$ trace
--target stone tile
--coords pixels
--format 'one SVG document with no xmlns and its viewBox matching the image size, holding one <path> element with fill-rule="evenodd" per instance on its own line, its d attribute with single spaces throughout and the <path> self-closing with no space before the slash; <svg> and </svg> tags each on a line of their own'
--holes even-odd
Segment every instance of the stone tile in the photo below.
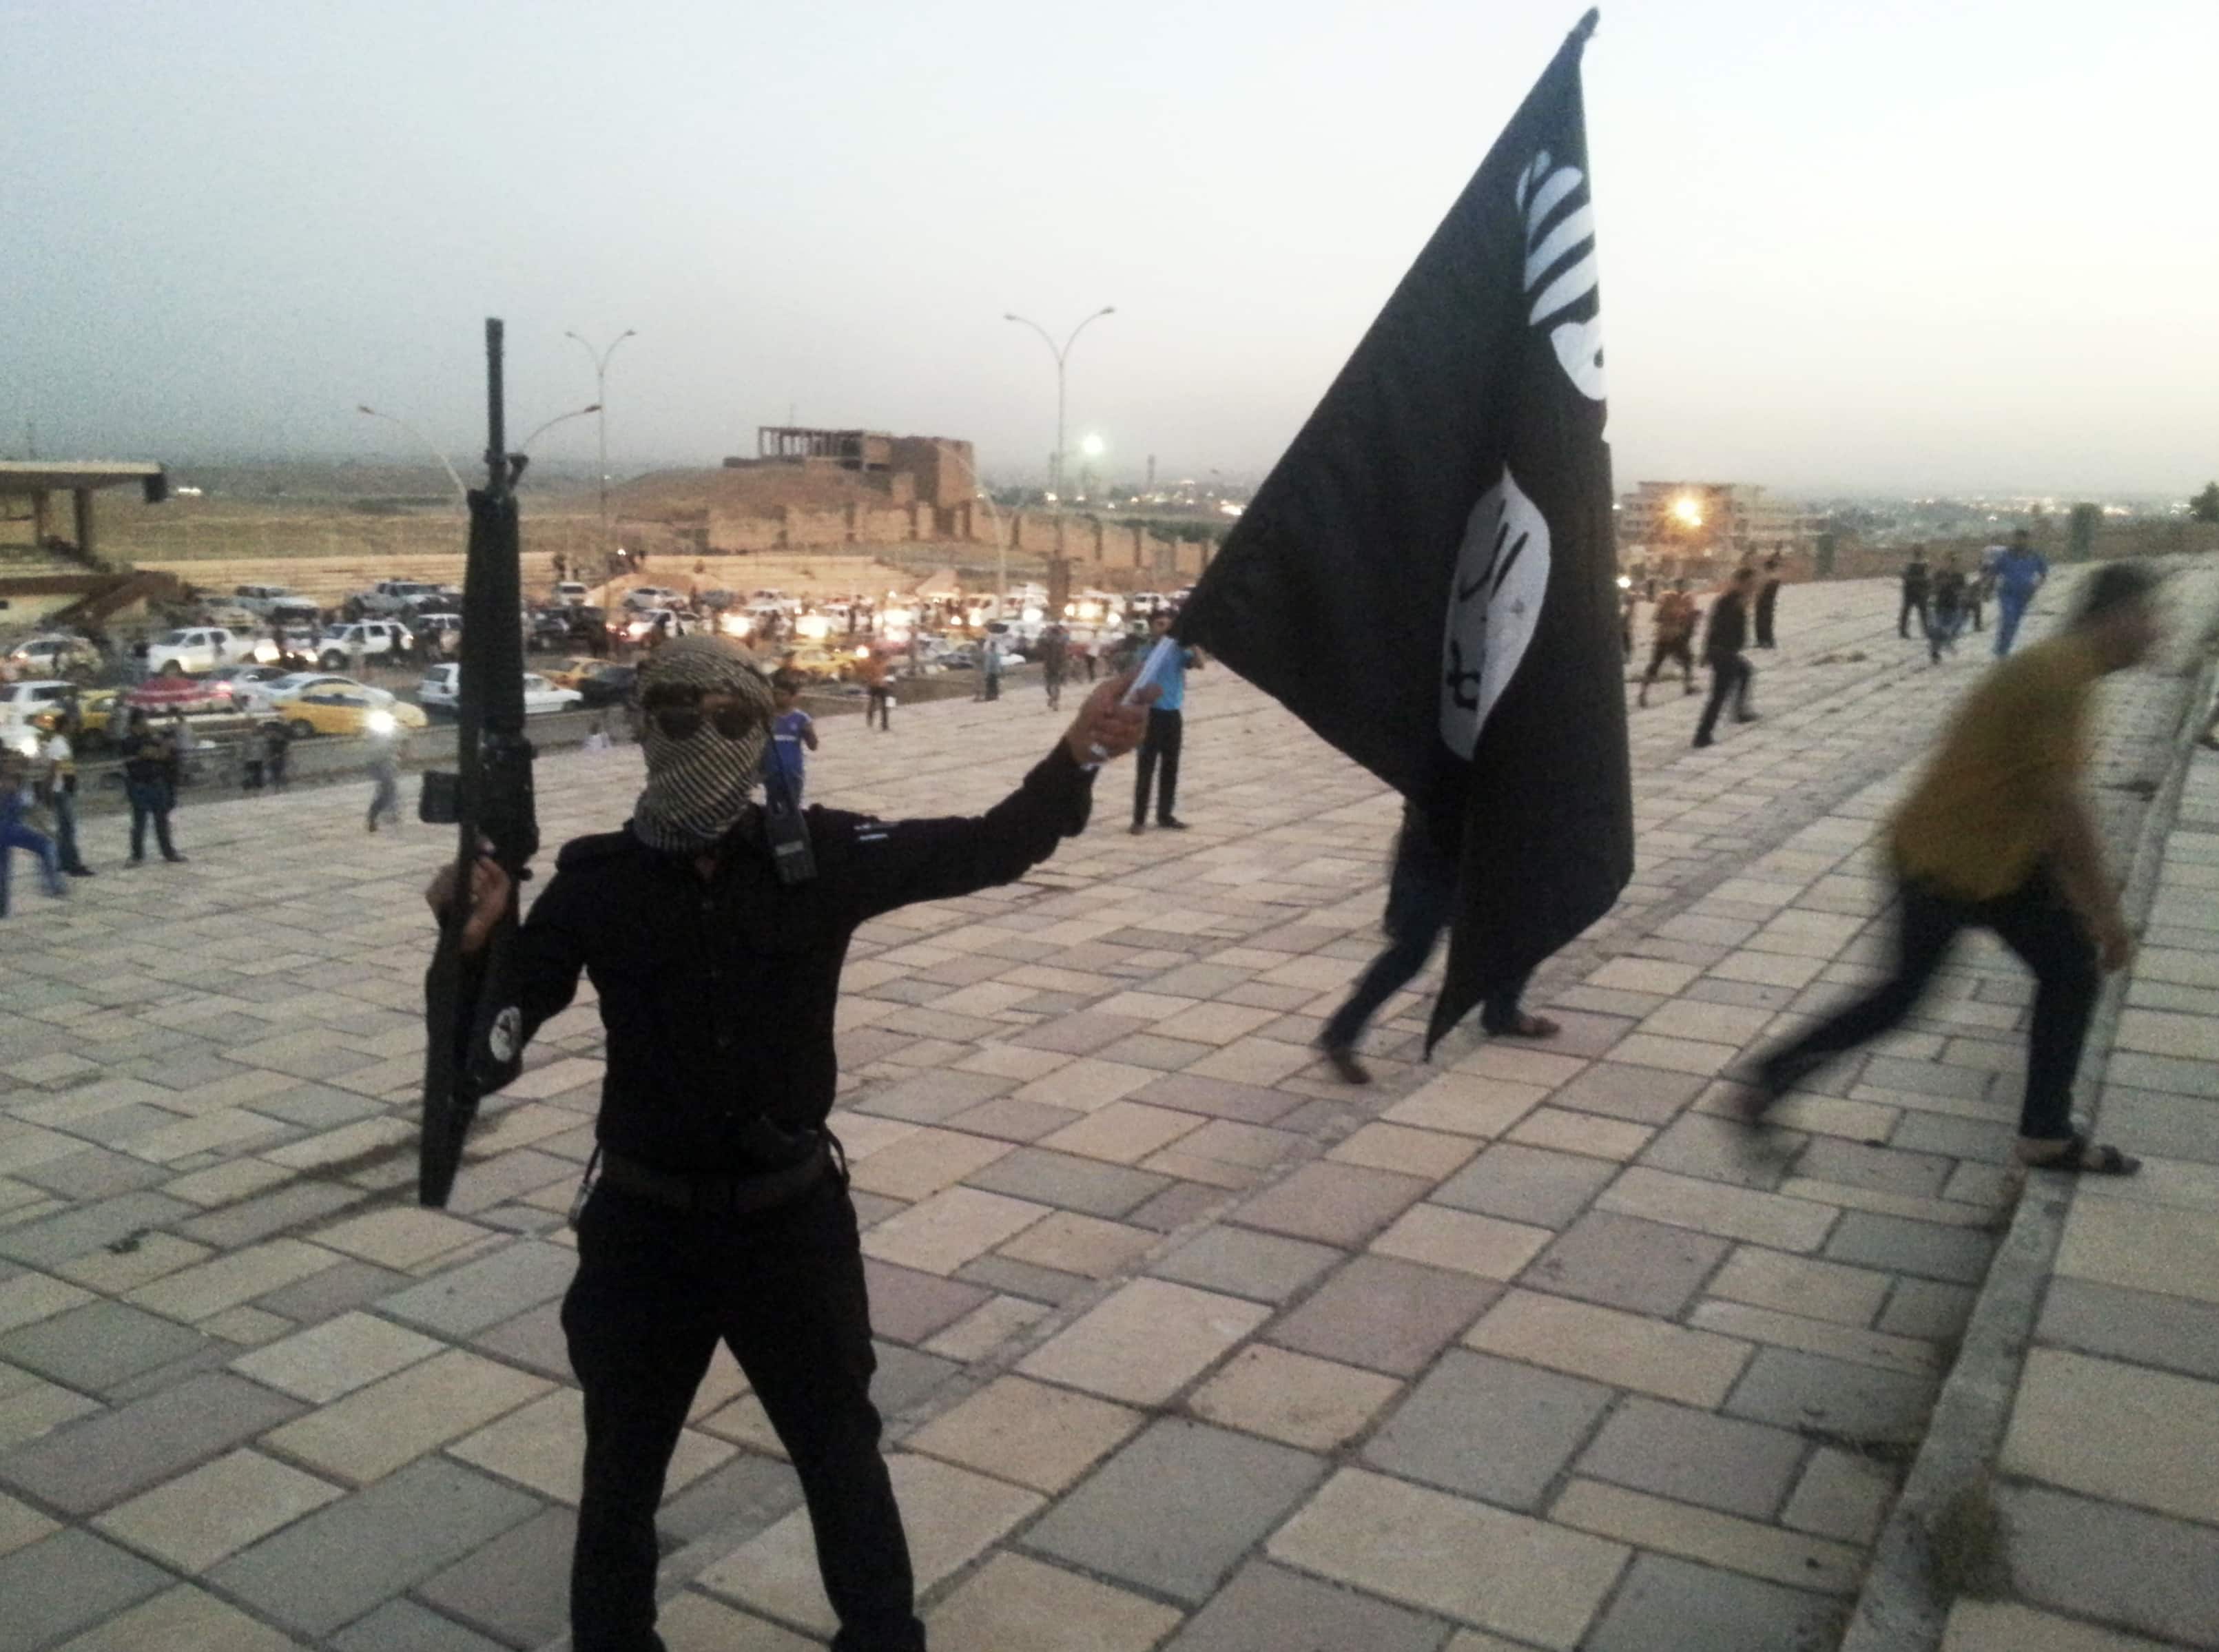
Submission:
<svg viewBox="0 0 2219 1652">
<path fill-rule="evenodd" d="M 1004 1376 L 916 1432 L 904 1444 L 908 1448 L 1051 1494 L 1062 1491 L 1141 1425 L 1142 1416 L 1123 1407 L 1014 1376 Z"/>
<path fill-rule="evenodd" d="M 1702 972 L 1696 966 L 1657 960 L 1622 956 L 1613 960 L 1585 978 L 1589 984 L 1606 988 L 1669 996 L 1681 992 Z"/>
<path fill-rule="evenodd" d="M 1777 1191 L 1799 1150 L 1808 1139 L 1799 1133 L 1775 1128 L 1752 1130 L 1743 1120 L 1691 1111 L 1681 1116 L 1655 1139 L 1639 1158 L 1649 1168 L 1767 1191 Z"/>
<path fill-rule="evenodd" d="M 967 1363 L 987 1357 L 1010 1339 L 1046 1315 L 1047 1306 L 1010 1294 L 997 1294 L 979 1308 L 923 1344 L 927 1351 Z"/>
<path fill-rule="evenodd" d="M 1395 1378 L 1264 1345 L 1254 1345 L 1242 1351 L 1190 1398 L 1190 1408 L 1201 1418 L 1312 1450 L 1330 1453 L 1362 1432 L 1401 1387 Z"/>
<path fill-rule="evenodd" d="M 1014 1259 L 1097 1279 L 1112 1278 L 1125 1272 L 1162 1237 L 1149 1230 L 1068 1211 L 1057 1211 L 1030 1227 L 1000 1247 L 1000 1254 Z"/>
<path fill-rule="evenodd" d="M 1539 1293 L 1513 1289 L 1483 1315 L 1463 1339 L 1468 1346 L 1700 1407 L 1713 1407 L 1723 1400 L 1751 1351 L 1748 1344 L 1637 1314 Z"/>
<path fill-rule="evenodd" d="M 1144 1278 L 1130 1282 L 1020 1363 L 1023 1373 L 1135 1404 L 1160 1405 L 1269 1317 L 1269 1310 L 1253 1303 L 1159 1280 Z"/>
<path fill-rule="evenodd" d="M 93 1293 L 72 1283 L 37 1272 L 26 1272 L 0 1282 L 0 1334 L 22 1327 L 93 1301 Z"/>
<path fill-rule="evenodd" d="M 967 1187 L 948 1188 L 873 1227 L 862 1235 L 862 1249 L 867 1256 L 905 1267 L 944 1275 L 1016 1235 L 1051 1212 L 1047 1205 Z"/>
<path fill-rule="evenodd" d="M 1862 1578 L 1865 1557 L 1861 1550 L 1592 1480 L 1575 1479 L 1550 1511 L 1554 1520 L 1576 1528 L 1773 1581 L 1837 1594 L 1855 1594 Z"/>
<path fill-rule="evenodd" d="M 2162 1641 L 2208 1648 L 2214 1644 L 2210 1579 L 2219 1574 L 2219 1531 L 2108 1502 L 2094 1501 L 2039 1486 L 2005 1485 L 1998 1491 L 1998 1506 L 2011 1537 L 2009 1561 L 2012 1582 L 2020 1596 L 2034 1605 L 2116 1624 Z"/>
<path fill-rule="evenodd" d="M 574 1505 L 579 1500 L 584 1453 L 583 1394 L 566 1386 L 543 1395 L 447 1446 L 449 1455 L 556 1501 Z M 680 1490 L 732 1456 L 730 1445 L 689 1428 L 681 1431 L 666 1478 L 666 1491 Z"/>
<path fill-rule="evenodd" d="M 1513 1279 L 1554 1236 L 1546 1229 L 1424 1202 L 1411 1208 L 1374 1241 L 1371 1248 L 1377 1254 L 1499 1280 Z"/>
<path fill-rule="evenodd" d="M 1388 1121 L 1409 1127 L 1477 1137 L 1495 1137 L 1507 1131 L 1551 1094 L 1547 1087 L 1539 1084 L 1507 1082 L 1452 1071 L 1439 1077 L 1388 1109 L 1383 1116 Z"/>
<path fill-rule="evenodd" d="M 1646 1126 L 1584 1112 L 1545 1106 L 1535 1109 L 1507 1133 L 1505 1140 L 1529 1146 L 1619 1161 L 1629 1159 L 1642 1151 L 1654 1133 Z"/>
<path fill-rule="evenodd" d="M 1836 1209 L 1808 1202 L 1636 1166 L 1630 1168 L 1598 1198 L 1599 1208 L 1793 1251 L 1816 1250 L 1837 1220 Z"/>
<path fill-rule="evenodd" d="M 948 1129 L 922 1128 L 904 1141 L 855 1164 L 851 1171 L 852 1183 L 864 1190 L 913 1201 L 925 1199 L 1009 1153 L 1010 1143 Z"/>
<path fill-rule="evenodd" d="M 1848 1617 L 1839 1602 L 1662 1555 L 1642 1554 L 1583 1652 L 1787 1652 L 1787 1649 L 1831 1647 L 1837 1643 Z"/>
<path fill-rule="evenodd" d="M 948 1652 L 1004 1652 L 1018 1646 L 1037 1652 L 1149 1652 L 1179 1620 L 1179 1613 L 1171 1607 L 1012 1553 L 998 1554 L 928 1616 L 928 1629 L 934 1645 Z"/>
<path fill-rule="evenodd" d="M 11 1383 L 10 1391 L 0 1395 L 0 1452 L 44 1436 L 63 1425 L 101 1409 L 98 1402 L 65 1388 L 27 1376 L 21 1384 Z"/>
<path fill-rule="evenodd" d="M 2062 1276 L 2053 1276 L 2036 1334 L 2042 1341 L 2219 1382 L 2219 1307 Z"/>
<path fill-rule="evenodd" d="M 56 1271 L 73 1282 L 108 1295 L 121 1295 L 137 1286 L 202 1261 L 210 1254 L 208 1248 L 161 1233 L 152 1233 L 138 1239 L 136 1244 L 121 1251 L 107 1247 L 58 1265 Z"/>
<path fill-rule="evenodd" d="M 1868 1326 L 1889 1295 L 1890 1277 L 1884 1273 L 1748 1245 L 1738 1246 L 1706 1287 L 1712 1296 L 1827 1320 L 1845 1326 Z"/>
<path fill-rule="evenodd" d="M 737 1612 L 690 1589 L 662 1606 L 657 1627 L 669 1652 L 817 1652 L 823 1643 L 805 1638 L 749 1614 Z"/>
<path fill-rule="evenodd" d="M 1331 1149 L 1327 1157 L 1333 1162 L 1362 1165 L 1375 1169 L 1437 1180 L 1451 1173 L 1472 1157 L 1477 1145 L 1469 1138 L 1376 1121 L 1364 1126 Z"/>
<path fill-rule="evenodd" d="M 1552 1105 L 1650 1125 L 1667 1123 L 1686 1108 L 1705 1087 L 1704 1077 L 1608 1061 L 1594 1062 L 1572 1080 L 1558 1087 L 1548 1098 Z"/>
<path fill-rule="evenodd" d="M 1939 1652 L 2164 1652 L 2157 1643 L 2039 1612 L 2016 1602 L 1980 1600 L 1961 1596 L 1952 1606 Z"/>
<path fill-rule="evenodd" d="M 438 1335 L 463 1338 L 512 1317 L 523 1309 L 561 1295 L 575 1273 L 575 1253 L 557 1245 L 526 1240 L 514 1243 L 379 1301 L 379 1311 Z"/>
<path fill-rule="evenodd" d="M 214 1586 L 295 1632 L 312 1639 L 326 1636 L 538 1512 L 538 1501 L 456 1464 L 432 1457 L 412 1464 L 376 1485 L 330 1505 L 221 1564 L 208 1574 Z"/>
<path fill-rule="evenodd" d="M 1269 1339 L 1277 1345 L 1399 1376 L 1415 1375 L 1500 1293 L 1500 1287 L 1464 1275 L 1377 1256 L 1358 1256 L 1269 1332 Z"/>
<path fill-rule="evenodd" d="M 1793 1350 L 1768 1347 L 1759 1349 L 1725 1408 L 1727 1412 L 1791 1428 L 1812 1428 L 1860 1440 L 1900 1444 L 1919 1438 L 1937 1385 L 1934 1380 L 1856 1365 Z"/>
<path fill-rule="evenodd" d="M 341 1489 L 250 1450 L 239 1450 L 153 1488 L 98 1517 L 94 1524 L 103 1532 L 188 1574 L 202 1572 L 218 1561 L 341 1495 Z"/>
<path fill-rule="evenodd" d="M 1273 1303 L 1284 1301 L 1346 1258 L 1341 1251 L 1310 1242 L 1231 1227 L 1210 1226 L 1176 1251 L 1150 1264 L 1153 1275 L 1209 1289 Z"/>
<path fill-rule="evenodd" d="M 902 1343 L 922 1343 L 987 1301 L 991 1293 L 978 1287 L 866 1258 L 865 1269 L 872 1326 L 879 1334 Z"/>
<path fill-rule="evenodd" d="M 1861 1211 L 1844 1213 L 1825 1246 L 1824 1255 L 1835 1259 L 1955 1282 L 1977 1284 L 1986 1276 L 1994 1242 L 1986 1233 Z"/>
<path fill-rule="evenodd" d="M 1521 1282 L 1530 1286 L 1664 1318 L 1675 1318 L 1729 1249 L 1725 1241 L 1705 1234 L 1602 1211 L 1591 1211 L 1561 1234 L 1526 1271 Z"/>
<path fill-rule="evenodd" d="M 501 1644 L 404 1597 L 392 1599 L 348 1627 L 328 1643 L 335 1652 L 500 1652 Z"/>
<path fill-rule="evenodd" d="M 1141 1102 L 1252 1124 L 1270 1124 L 1294 1110 L 1300 1102 L 1300 1096 L 1265 1085 L 1206 1076 L 1198 1072 L 1184 1071 L 1165 1073 L 1132 1097 Z"/>
<path fill-rule="evenodd" d="M 551 1509 L 513 1528 L 417 1587 L 417 1593 L 430 1605 L 511 1647 L 544 1646 L 569 1626 L 569 1565 L 575 1537 L 575 1516 L 569 1508 Z"/>
<path fill-rule="evenodd" d="M 1241 1556 L 1297 1503 L 1325 1472 L 1324 1464 L 1308 1454 L 1181 1419 L 1165 1418 L 1125 1447 L 1026 1533 L 1026 1547 L 1197 1605 L 1207 1599 Z"/>
<path fill-rule="evenodd" d="M 282 1232 L 309 1224 L 363 1202 L 363 1191 L 349 1185 L 318 1181 L 295 1181 L 275 1186 L 267 1193 L 204 1213 L 177 1224 L 177 1231 L 191 1239 L 226 1251 L 235 1251 Z"/>
<path fill-rule="evenodd" d="M 1166 1647 L 1164 1652 L 1437 1652 L 1440 1632 L 1439 1621 L 1260 1560 L 1246 1564 Z"/>
<path fill-rule="evenodd" d="M 1947 1365 L 1942 1351 L 1929 1341 L 1820 1320 L 1790 1313 L 1733 1302 L 1707 1301 L 1699 1304 L 1688 1318 L 1691 1325 L 1725 1335 L 1824 1355 L 1848 1362 L 1915 1375 L 1943 1372 Z"/>
<path fill-rule="evenodd" d="M 1887 1469 L 1872 1459 L 1828 1447 L 1814 1451 L 1780 1518 L 1788 1526 L 1853 1544 L 1869 1544 L 1875 1537 L 1897 1493 L 1894 1478 Z"/>
<path fill-rule="evenodd" d="M 1009 1196 L 1109 1218 L 1120 1218 L 1169 1185 L 1165 1176 L 1032 1146 L 1016 1149 L 967 1179 L 969 1186 Z"/>
<path fill-rule="evenodd" d="M 78 1389 L 101 1394 L 147 1370 L 184 1358 L 206 1345 L 208 1339 L 197 1332 L 120 1302 L 97 1301 L 34 1323 L 0 1338 L 0 1357 Z"/>
<path fill-rule="evenodd" d="M 2029 1353 L 2002 1451 L 2002 1469 L 2090 1495 L 2219 1525 L 2219 1487 L 2210 1469 L 2219 1458 L 2219 1384 L 2054 1349 L 2036 1348 Z"/>
<path fill-rule="evenodd" d="M 8 1554 L 44 1537 L 59 1528 L 55 1521 L 14 1499 L 0 1495 L 0 1555 Z"/>
<path fill-rule="evenodd" d="M 1629 1552 L 1619 1544 L 1362 1470 L 1345 1468 L 1266 1543 L 1271 1557 L 1384 1597 L 1560 1652 L 1571 1652 L 1617 1579 Z"/>
<path fill-rule="evenodd" d="M 137 1306 L 186 1323 L 202 1320 L 329 1267 L 339 1259 L 333 1252 L 298 1240 L 280 1239 L 233 1251 L 165 1276 L 128 1292 L 127 1300 Z"/>
<path fill-rule="evenodd" d="M 683 1490 L 666 1498 L 656 1516 L 656 1527 L 665 1539 L 690 1543 L 713 1532 L 736 1542 L 744 1541 L 800 1505 L 801 1494 L 796 1476 L 786 1464 L 742 1451 Z"/>
<path fill-rule="evenodd" d="M 488 1237 L 488 1229 L 439 1211 L 411 1205 L 390 1208 L 350 1218 L 314 1233 L 315 1243 L 353 1258 L 392 1270 L 405 1270 Z"/>
<path fill-rule="evenodd" d="M 1613 1413 L 1576 1465 L 1578 1473 L 1639 1490 L 1759 1519 L 1770 1518 L 1787 1492 L 1806 1446 L 1795 1433 L 1635 1395 Z"/>
<path fill-rule="evenodd" d="M 2168 1209 L 2119 1199 L 2074 1199 L 2055 1265 L 2056 1273 L 2109 1285 L 2219 1304 L 2219 1213 Z"/>
<path fill-rule="evenodd" d="M 4 1618 L 0 1618 L 0 1650 L 27 1652 L 48 1646 L 166 1589 L 174 1581 L 169 1574 L 82 1530 L 68 1528 L 0 1559 L 0 1599 L 7 1602 Z"/>
<path fill-rule="evenodd" d="M 55 1652 L 295 1652 L 299 1643 L 196 1587 L 181 1585 L 117 1615 L 59 1647 Z M 423 1647 L 418 1652 L 438 1652 L 437 1649 Z"/>
<path fill-rule="evenodd" d="M 920 1594 L 960 1569 L 1042 1505 L 1037 1494 L 927 1458 L 904 1453 L 889 1458 L 889 1468 L 911 1550 L 912 1568 Z M 824 1597 L 806 1511 L 798 1509 L 704 1571 L 696 1581 L 699 1587 L 821 1634 L 830 1634 L 835 1623 Z"/>
<path fill-rule="evenodd" d="M 1375 1434 L 1362 1453 L 1368 1464 L 1408 1478 L 1516 1508 L 1536 1508 L 1557 1473 L 1582 1446 L 1613 1397 L 1601 1386 L 1506 1360 L 1458 1351 L 1445 1355 Z"/>
<path fill-rule="evenodd" d="M 441 1351 L 442 1343 L 364 1313 L 348 1313 L 233 1360 L 233 1368 L 260 1382 L 320 1406 Z"/>
<path fill-rule="evenodd" d="M 140 1190 L 0 1231 L 0 1258 L 39 1268 L 47 1268 L 98 1250 L 140 1231 L 164 1227 L 190 1214 L 194 1207 L 161 1194 Z"/>
<path fill-rule="evenodd" d="M 958 1271 L 958 1279 L 998 1292 L 1024 1296 L 1059 1307 L 1089 1292 L 1094 1282 L 1082 1276 L 1019 1261 L 998 1254 L 988 1254 L 965 1264 Z"/>
<path fill-rule="evenodd" d="M 283 1422 L 300 1410 L 298 1404 L 227 1373 L 204 1373 L 116 1410 L 78 1422 L 0 1456 L 0 1480 L 70 1515 L 88 1515 L 116 1503 Z"/>
<path fill-rule="evenodd" d="M 1237 1209 L 1233 1218 L 1242 1225 L 1334 1245 L 1352 1245 L 1377 1233 L 1429 1189 L 1429 1183 L 1420 1178 L 1353 1165 L 1320 1161 L 1304 1165 Z"/>
<path fill-rule="evenodd" d="M 1203 1120 L 1190 1114 L 1120 1100 L 1107 1102 L 1097 1110 L 1040 1139 L 1041 1145 L 1054 1151 L 1125 1164 L 1133 1164 L 1203 1127 Z"/>
<path fill-rule="evenodd" d="M 540 1395 L 550 1384 L 462 1350 L 451 1349 L 357 1391 L 269 1434 L 269 1446 L 326 1475 L 358 1485 L 380 1480 L 415 1458 Z"/>
</svg>

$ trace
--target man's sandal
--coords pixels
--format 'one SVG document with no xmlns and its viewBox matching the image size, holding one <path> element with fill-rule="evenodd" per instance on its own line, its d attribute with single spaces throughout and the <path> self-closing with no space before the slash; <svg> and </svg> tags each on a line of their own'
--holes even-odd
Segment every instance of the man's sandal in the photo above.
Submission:
<svg viewBox="0 0 2219 1652">
<path fill-rule="evenodd" d="M 2121 1176 L 2135 1174 L 2141 1166 L 2141 1161 L 2108 1144 L 2093 1144 L 2085 1136 L 2077 1133 L 2066 1137 L 2063 1150 L 2054 1156 L 2039 1160 L 2020 1159 L 2029 1169 L 2048 1170 L 2070 1174 Z"/>
</svg>

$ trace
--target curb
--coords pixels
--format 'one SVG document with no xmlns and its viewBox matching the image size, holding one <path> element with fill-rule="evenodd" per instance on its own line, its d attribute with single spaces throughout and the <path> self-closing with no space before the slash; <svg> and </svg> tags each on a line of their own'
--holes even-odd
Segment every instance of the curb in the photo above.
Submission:
<svg viewBox="0 0 2219 1652">
<path fill-rule="evenodd" d="M 1935 1405 L 1924 1438 L 1879 1540 L 1840 1652 L 1936 1652 L 1956 1597 L 1943 1595 L 1936 1581 L 1930 1524 L 1960 1495 L 1980 1488 L 1993 1470 L 2005 1432 L 2025 1357 L 2075 1190 L 2070 1179 L 2029 1176 L 1985 1280 L 1955 1363 Z M 2190 769 L 2197 713 L 2208 704 L 2218 661 L 2208 655 L 2197 670 L 2172 735 L 2165 776 L 2141 820 L 2122 902 L 2138 929 L 2154 905 L 2158 871 Z M 2124 970 L 2106 981 L 2091 1026 L 2081 1071 L 2098 1097 L 2131 972 Z"/>
</svg>

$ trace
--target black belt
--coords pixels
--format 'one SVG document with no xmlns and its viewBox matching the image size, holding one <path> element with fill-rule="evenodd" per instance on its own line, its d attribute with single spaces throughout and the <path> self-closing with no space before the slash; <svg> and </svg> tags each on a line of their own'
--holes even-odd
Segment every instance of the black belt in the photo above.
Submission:
<svg viewBox="0 0 2219 1652">
<path fill-rule="evenodd" d="M 832 1162 L 828 1136 L 802 1161 L 774 1170 L 732 1175 L 687 1175 L 659 1171 L 610 1151 L 601 1153 L 601 1177 L 612 1187 L 684 1214 L 747 1214 L 771 1208 L 792 1202 L 812 1189 L 824 1176 Z"/>
</svg>

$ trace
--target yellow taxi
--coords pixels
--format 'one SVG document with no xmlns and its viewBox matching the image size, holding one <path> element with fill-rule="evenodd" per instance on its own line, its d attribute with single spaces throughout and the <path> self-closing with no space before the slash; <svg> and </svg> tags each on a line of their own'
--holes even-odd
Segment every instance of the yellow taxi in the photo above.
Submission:
<svg viewBox="0 0 2219 1652">
<path fill-rule="evenodd" d="M 543 670 L 539 674 L 556 687 L 575 689 L 581 687 L 583 680 L 594 674 L 610 662 L 606 659 L 588 655 L 573 655 L 566 658 L 555 668 Z"/>
<path fill-rule="evenodd" d="M 292 735 L 301 739 L 319 736 L 383 736 L 428 727 L 428 717 L 419 706 L 404 701 L 382 702 L 364 688 L 326 684 L 314 687 L 285 703 L 280 710 Z"/>
<path fill-rule="evenodd" d="M 852 674 L 856 659 L 853 649 L 817 643 L 805 643 L 764 661 L 767 669 L 791 668 L 811 679 L 823 681 L 846 680 Z"/>
<path fill-rule="evenodd" d="M 100 751 L 110 737 L 110 724 L 118 716 L 119 689 L 90 690 L 78 697 L 79 723 L 78 749 L 81 755 Z M 60 723 L 63 714 L 59 708 L 37 715 L 32 721 L 40 730 L 50 732 Z M 120 724 L 115 733 L 121 734 Z"/>
</svg>

